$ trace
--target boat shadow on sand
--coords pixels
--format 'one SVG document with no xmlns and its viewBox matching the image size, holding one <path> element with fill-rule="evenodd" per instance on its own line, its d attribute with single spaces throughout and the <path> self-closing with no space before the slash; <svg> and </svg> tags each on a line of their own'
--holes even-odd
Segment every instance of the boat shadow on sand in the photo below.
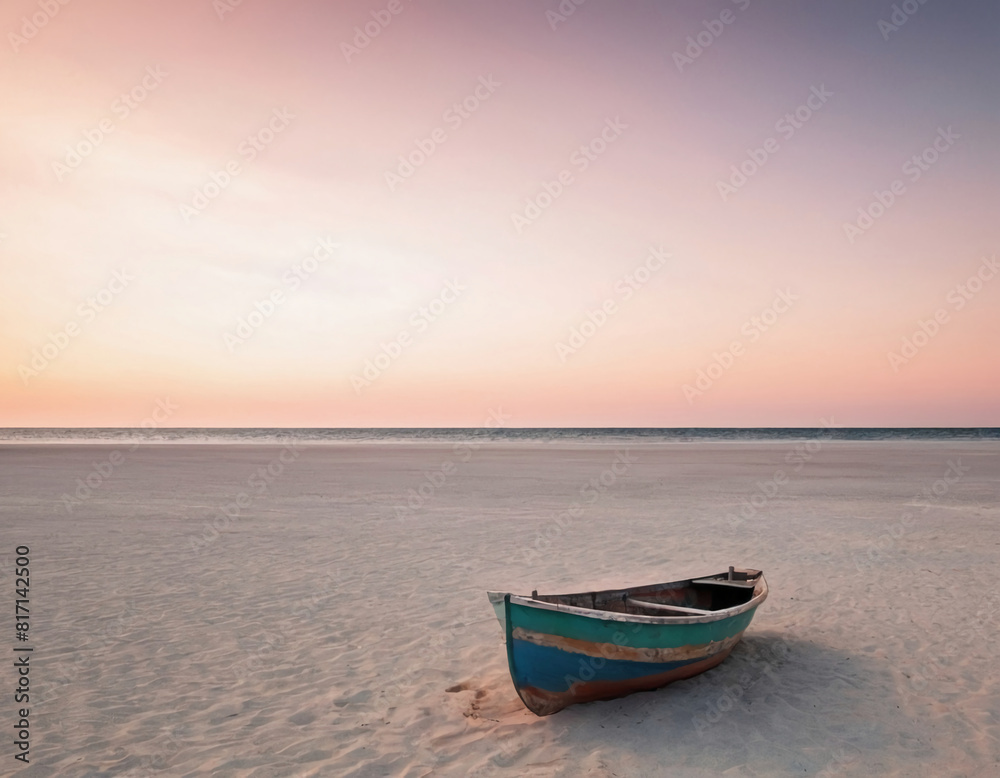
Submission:
<svg viewBox="0 0 1000 778">
<path fill-rule="evenodd" d="M 719 757 L 739 761 L 777 758 L 793 749 L 796 764 L 812 773 L 827 770 L 831 775 L 857 761 L 863 753 L 876 753 L 884 747 L 883 722 L 903 715 L 894 675 L 886 659 L 863 653 L 850 653 L 815 642 L 760 630 L 744 637 L 724 663 L 698 676 L 649 692 L 640 692 L 621 698 L 572 706 L 554 716 L 536 720 L 541 727 L 553 726 L 548 737 L 571 749 L 616 749 L 626 729 L 629 742 L 671 742 L 682 749 L 695 765 L 703 759 L 705 767 L 718 766 Z"/>
</svg>

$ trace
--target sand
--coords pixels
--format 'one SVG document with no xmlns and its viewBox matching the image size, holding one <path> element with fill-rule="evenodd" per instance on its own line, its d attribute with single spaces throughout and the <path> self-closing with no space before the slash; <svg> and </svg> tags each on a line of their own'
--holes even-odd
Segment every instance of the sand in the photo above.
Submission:
<svg viewBox="0 0 1000 778">
<path fill-rule="evenodd" d="M 31 548 L 31 762 L 24 776 L 529 776 L 1000 775 L 1000 665 L 997 661 L 1000 447 L 996 442 L 894 442 L 609 445 L 488 444 L 475 449 L 413 444 L 251 446 L 191 445 L 10 445 L 0 448 L 0 579 L 12 612 L 14 547 Z M 664 689 L 538 718 L 524 709 L 510 683 L 501 635 L 484 591 L 567 591 L 669 580 L 719 571 L 731 565 L 764 569 L 772 592 L 731 657 L 717 669 Z M 0 774 L 21 767 L 6 736 Z M 9 736 L 17 707 L 6 692 L 1 712 Z M 558 514 L 589 499 L 582 516 L 568 522 Z M 14 623 L 7 623 L 2 642 L 15 648 Z M 66 500 L 88 476 L 94 487 Z M 7 666 L 5 689 L 15 684 L 15 671 Z"/>
</svg>

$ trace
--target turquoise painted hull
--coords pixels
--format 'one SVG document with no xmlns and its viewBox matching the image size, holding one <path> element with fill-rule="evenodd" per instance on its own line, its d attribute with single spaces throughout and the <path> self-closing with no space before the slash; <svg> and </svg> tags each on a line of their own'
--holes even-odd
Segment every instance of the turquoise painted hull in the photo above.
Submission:
<svg viewBox="0 0 1000 778">
<path fill-rule="evenodd" d="M 489 593 L 505 632 L 509 668 L 514 686 L 526 706 L 538 715 L 548 715 L 576 703 L 615 698 L 634 692 L 659 688 L 673 681 L 691 677 L 721 663 L 739 641 L 767 593 L 767 585 L 759 571 L 735 571 L 746 579 L 729 581 L 725 574 L 632 589 L 564 595 L 522 597 L 505 593 Z"/>
</svg>

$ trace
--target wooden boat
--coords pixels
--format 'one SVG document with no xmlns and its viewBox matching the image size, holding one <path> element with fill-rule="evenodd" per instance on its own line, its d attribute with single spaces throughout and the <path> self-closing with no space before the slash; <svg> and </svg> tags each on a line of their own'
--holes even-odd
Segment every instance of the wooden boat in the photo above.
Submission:
<svg viewBox="0 0 1000 778">
<path fill-rule="evenodd" d="M 671 682 L 695 676 L 721 663 L 739 641 L 757 609 L 767 596 L 767 584 L 761 571 L 729 567 L 728 572 L 697 578 L 625 589 L 557 595 L 539 595 L 536 590 L 530 597 L 498 592 L 487 592 L 505 633 L 508 664 L 515 689 L 526 706 L 538 716 L 552 714 L 572 704 L 614 698 L 635 692 L 656 689 Z"/>
</svg>

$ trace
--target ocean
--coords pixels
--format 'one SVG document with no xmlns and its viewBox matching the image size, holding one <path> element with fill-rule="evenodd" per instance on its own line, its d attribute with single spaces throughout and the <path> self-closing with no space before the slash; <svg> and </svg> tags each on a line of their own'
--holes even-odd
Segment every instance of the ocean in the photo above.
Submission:
<svg viewBox="0 0 1000 778">
<path fill-rule="evenodd" d="M 485 441 L 539 443 L 652 443 L 663 442 L 827 440 L 862 441 L 897 440 L 1000 440 L 1000 428 L 962 428 L 940 427 L 896 428 L 847 427 L 793 428 L 485 428 L 104 428 L 0 428 L 0 443 L 43 443 L 272 444 L 292 439 L 302 443 L 456 443 L 467 441 Z"/>
</svg>

